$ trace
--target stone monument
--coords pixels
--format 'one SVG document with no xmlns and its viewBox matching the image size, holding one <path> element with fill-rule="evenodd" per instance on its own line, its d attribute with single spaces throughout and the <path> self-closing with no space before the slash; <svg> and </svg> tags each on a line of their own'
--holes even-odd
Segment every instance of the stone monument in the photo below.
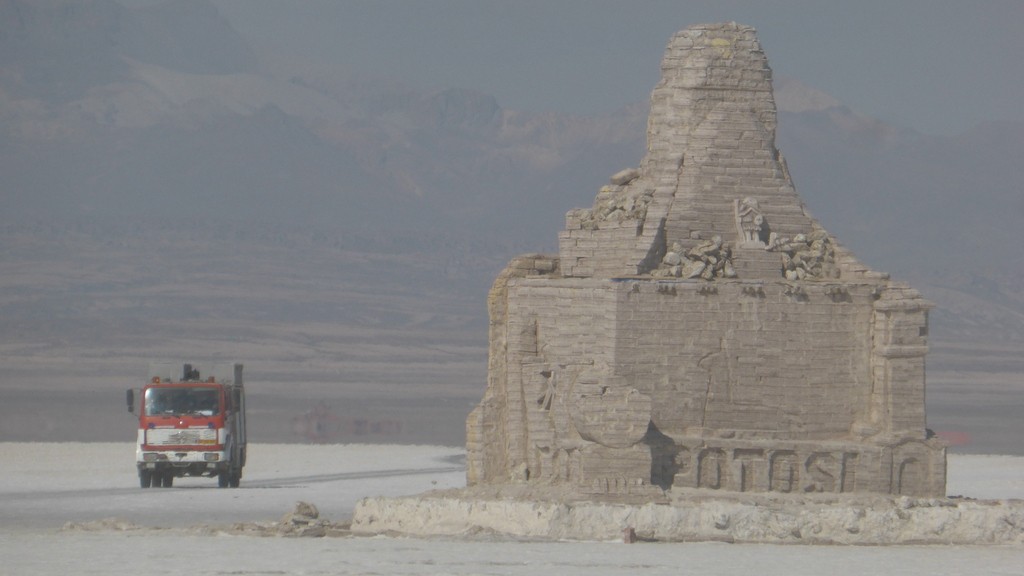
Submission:
<svg viewBox="0 0 1024 576">
<path fill-rule="evenodd" d="M 651 97 L 647 152 L 639 167 L 614 174 L 589 209 L 570 210 L 559 238 L 559 254 L 519 256 L 498 276 L 489 295 L 490 341 L 487 392 L 467 420 L 467 482 L 470 487 L 516 483 L 567 489 L 581 495 L 654 497 L 668 490 L 776 493 L 877 493 L 939 498 L 945 495 L 945 448 L 925 427 L 925 362 L 930 304 L 914 290 L 864 266 L 809 214 L 796 192 L 783 157 L 775 146 L 776 113 L 770 68 L 752 27 L 731 23 L 690 27 L 672 37 L 662 62 L 662 76 Z"/>
</svg>

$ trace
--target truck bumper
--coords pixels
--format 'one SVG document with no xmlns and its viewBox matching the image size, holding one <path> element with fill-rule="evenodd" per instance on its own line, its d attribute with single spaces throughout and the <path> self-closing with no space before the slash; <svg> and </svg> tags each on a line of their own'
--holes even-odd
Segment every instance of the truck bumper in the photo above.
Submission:
<svg viewBox="0 0 1024 576">
<path fill-rule="evenodd" d="M 193 476 L 213 476 L 229 468 L 228 453 L 223 451 L 172 451 L 144 450 L 140 448 L 137 452 L 136 463 L 139 470 L 161 471 L 174 470 L 178 476 L 188 475 Z"/>
</svg>

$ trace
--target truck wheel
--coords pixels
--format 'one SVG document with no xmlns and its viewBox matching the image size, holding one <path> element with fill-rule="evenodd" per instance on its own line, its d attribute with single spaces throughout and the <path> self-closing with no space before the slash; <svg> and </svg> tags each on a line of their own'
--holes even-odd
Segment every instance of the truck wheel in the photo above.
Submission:
<svg viewBox="0 0 1024 576">
<path fill-rule="evenodd" d="M 218 473 L 218 486 L 221 488 L 227 488 L 229 485 L 229 473 L 226 471 Z"/>
<path fill-rule="evenodd" d="M 169 488 L 173 486 L 173 482 L 174 478 L 173 474 L 167 473 L 162 476 L 162 486 L 165 488 Z"/>
<path fill-rule="evenodd" d="M 230 479 L 230 488 L 238 488 L 240 484 L 241 472 L 231 474 Z"/>
<path fill-rule="evenodd" d="M 150 488 L 153 483 L 153 473 L 147 470 L 139 471 L 139 476 L 140 484 L 141 488 Z"/>
</svg>

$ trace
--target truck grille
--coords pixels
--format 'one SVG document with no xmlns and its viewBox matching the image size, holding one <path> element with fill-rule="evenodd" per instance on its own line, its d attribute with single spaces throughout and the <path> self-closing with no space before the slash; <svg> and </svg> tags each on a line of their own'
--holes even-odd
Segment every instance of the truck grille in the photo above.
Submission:
<svg viewBox="0 0 1024 576">
<path fill-rule="evenodd" d="M 150 445 L 173 446 L 198 445 L 215 445 L 217 441 L 217 431 L 213 429 L 205 428 L 199 429 L 150 429 L 146 431 L 146 443 Z"/>
</svg>

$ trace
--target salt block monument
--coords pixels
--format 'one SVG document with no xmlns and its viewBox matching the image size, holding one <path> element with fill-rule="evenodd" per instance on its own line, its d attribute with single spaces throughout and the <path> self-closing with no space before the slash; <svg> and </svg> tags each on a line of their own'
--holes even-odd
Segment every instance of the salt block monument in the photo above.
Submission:
<svg viewBox="0 0 1024 576">
<path fill-rule="evenodd" d="M 598 194 L 591 208 L 569 211 L 557 254 L 516 257 L 497 278 L 488 297 L 491 324 L 487 388 L 467 420 L 467 486 L 404 497 L 367 497 L 355 505 L 352 533 L 600 540 L 705 541 L 835 544 L 1024 544 L 1024 502 L 945 497 L 946 455 L 943 443 L 926 430 L 924 398 L 929 304 L 915 290 L 861 264 L 805 210 L 774 141 L 776 118 L 770 70 L 752 28 L 731 23 L 690 27 L 673 36 L 662 63 L 662 78 L 652 93 L 647 152 L 638 168 L 620 170 Z"/>
<path fill-rule="evenodd" d="M 467 421 L 467 486 L 520 484 L 562 488 L 583 496 L 644 498 L 682 489 L 780 494 L 864 493 L 944 497 L 946 460 L 945 446 L 925 429 L 925 380 L 929 304 L 917 291 L 863 265 L 806 211 L 775 142 L 776 116 L 770 67 L 752 28 L 732 23 L 689 27 L 672 37 L 661 65 L 662 77 L 652 93 L 646 154 L 638 168 L 618 171 L 598 193 L 592 207 L 568 212 L 557 254 L 515 257 L 489 291 L 490 341 L 487 389 Z"/>
</svg>

